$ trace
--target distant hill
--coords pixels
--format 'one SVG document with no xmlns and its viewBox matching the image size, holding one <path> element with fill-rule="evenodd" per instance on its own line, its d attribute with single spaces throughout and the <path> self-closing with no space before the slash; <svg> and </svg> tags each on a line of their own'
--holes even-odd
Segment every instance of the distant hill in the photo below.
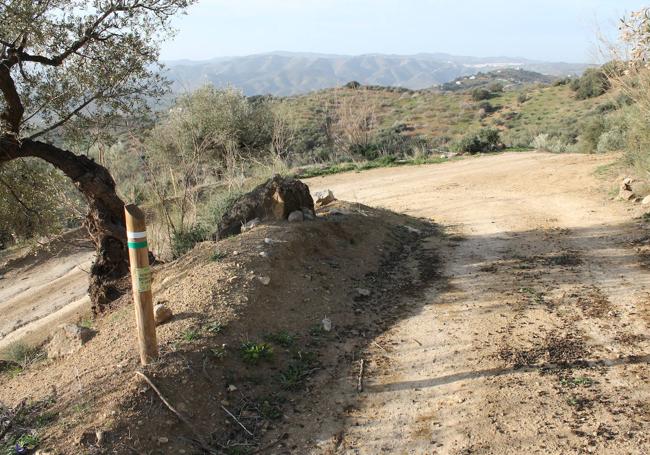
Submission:
<svg viewBox="0 0 650 455">
<path fill-rule="evenodd" d="M 240 57 L 227 57 L 204 61 L 169 61 L 166 73 L 172 82 L 174 91 L 179 92 L 194 89 L 209 82 L 218 87 L 234 86 L 243 90 L 246 95 L 270 94 L 282 96 L 299 94 L 321 89 L 339 86 L 353 80 L 365 85 L 393 86 L 414 89 L 422 89 L 440 85 L 462 77 L 499 69 L 520 69 L 557 77 L 581 73 L 591 65 L 581 64 L 542 62 L 521 58 L 499 57 L 484 58 L 456 56 L 441 53 L 404 56 L 396 55 L 370 54 L 357 56 L 277 52 Z"/>
<path fill-rule="evenodd" d="M 445 91 L 455 91 L 464 90 L 481 87 L 486 87 L 495 82 L 502 84 L 504 89 L 511 90 L 527 85 L 539 83 L 544 84 L 549 84 L 556 80 L 558 76 L 551 76 L 532 71 L 521 69 L 504 68 L 492 71 L 487 73 L 481 72 L 474 75 L 460 77 L 450 82 L 442 84 L 440 88 Z"/>
</svg>

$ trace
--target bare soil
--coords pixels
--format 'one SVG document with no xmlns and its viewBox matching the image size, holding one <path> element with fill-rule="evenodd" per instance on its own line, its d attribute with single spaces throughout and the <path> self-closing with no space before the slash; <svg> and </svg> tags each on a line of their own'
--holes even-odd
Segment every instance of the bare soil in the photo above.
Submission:
<svg viewBox="0 0 650 455">
<path fill-rule="evenodd" d="M 320 419 L 306 425 L 292 453 L 416 454 L 566 454 L 571 453 L 650 454 L 650 345 L 648 337 L 650 322 L 650 276 L 643 259 L 647 251 L 649 224 L 638 218 L 640 207 L 612 199 L 609 184 L 593 174 L 614 159 L 610 156 L 558 155 L 535 153 L 513 153 L 427 167 L 377 170 L 354 175 L 338 175 L 307 181 L 313 191 L 331 188 L 338 197 L 432 219 L 447 227 L 457 246 L 442 251 L 445 280 L 429 288 L 425 297 L 416 299 L 411 314 L 368 343 L 365 351 L 359 353 L 368 363 L 365 390 L 344 407 L 333 405 L 328 413 L 317 411 L 338 394 L 335 387 L 309 406 Z M 339 387 L 354 390 L 353 376 Z"/>
<path fill-rule="evenodd" d="M 338 203 L 321 212 L 318 221 L 297 224 L 275 223 L 217 243 L 205 242 L 183 258 L 155 270 L 154 292 L 158 301 L 166 301 L 177 316 L 158 330 L 162 361 L 142 369 L 138 366 L 129 298 L 94 325 L 98 334 L 83 350 L 62 360 L 41 362 L 19 372 L 0 373 L 0 411 L 9 415 L 26 399 L 27 408 L 15 425 L 38 433 L 41 447 L 55 453 L 204 453 L 197 439 L 214 454 L 523 454 L 650 454 L 650 339 L 650 278 L 647 267 L 650 252 L 650 224 L 640 218 L 641 206 L 612 199 L 609 187 L 617 188 L 618 176 L 596 177 L 616 156 L 509 153 L 428 166 L 382 169 L 307 180 L 312 192 L 327 188 L 350 203 Z M 144 372 L 193 427 L 180 423 L 147 384 L 135 377 L 135 369 Z M 241 345 L 273 352 L 252 363 Z M 332 331 L 323 331 L 323 318 L 331 319 Z"/>
<path fill-rule="evenodd" d="M 56 238 L 46 244 L 20 253 L 0 263 L 0 347 L 0 359 L 12 343 L 20 342 L 33 345 L 41 343 L 46 340 L 53 329 L 62 323 L 87 318 L 90 314 L 90 301 L 87 295 L 88 285 L 88 273 L 94 257 L 94 248 L 82 229 L 76 229 Z"/>
</svg>

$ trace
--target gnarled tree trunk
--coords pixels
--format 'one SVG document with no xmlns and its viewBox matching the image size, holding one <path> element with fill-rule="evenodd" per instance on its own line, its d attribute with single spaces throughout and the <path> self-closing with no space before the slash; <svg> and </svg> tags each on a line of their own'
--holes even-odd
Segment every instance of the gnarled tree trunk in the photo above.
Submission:
<svg viewBox="0 0 650 455">
<path fill-rule="evenodd" d="M 86 198 L 89 210 L 84 223 L 97 249 L 97 256 L 91 269 L 89 291 L 94 313 L 99 313 L 106 309 L 110 302 L 116 299 L 121 294 L 118 285 L 119 279 L 128 273 L 128 255 L 123 211 L 124 203 L 116 194 L 115 183 L 107 169 L 86 156 L 78 155 L 50 144 L 28 139 L 20 141 L 5 136 L 0 139 L 1 149 L 0 162 L 18 158 L 35 157 L 45 160 L 69 177 Z"/>
</svg>

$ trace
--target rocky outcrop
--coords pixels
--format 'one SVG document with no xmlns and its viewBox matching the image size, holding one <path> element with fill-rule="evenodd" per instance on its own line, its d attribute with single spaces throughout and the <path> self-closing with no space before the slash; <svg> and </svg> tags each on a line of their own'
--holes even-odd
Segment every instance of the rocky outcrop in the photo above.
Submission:
<svg viewBox="0 0 650 455">
<path fill-rule="evenodd" d="M 73 324 L 67 324 L 60 327 L 53 336 L 47 347 L 47 354 L 49 358 L 56 358 L 65 356 L 74 353 L 83 347 L 88 341 L 94 337 L 95 333 L 93 330 Z"/>
<path fill-rule="evenodd" d="M 218 228 L 213 237 L 218 239 L 242 233 L 242 227 L 252 220 L 257 219 L 261 221 L 275 221 L 286 220 L 292 212 L 305 210 L 314 213 L 314 203 L 307 185 L 299 180 L 276 175 L 250 192 L 239 197 L 234 202 L 224 214 L 218 224 Z"/>
</svg>

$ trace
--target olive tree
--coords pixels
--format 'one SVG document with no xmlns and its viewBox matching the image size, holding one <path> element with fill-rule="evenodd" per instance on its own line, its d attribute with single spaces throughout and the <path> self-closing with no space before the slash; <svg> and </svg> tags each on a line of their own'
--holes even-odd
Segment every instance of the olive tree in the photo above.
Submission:
<svg viewBox="0 0 650 455">
<path fill-rule="evenodd" d="M 96 311 L 117 295 L 111 282 L 127 273 L 128 267 L 122 200 L 116 195 L 114 179 L 104 167 L 83 155 L 76 154 L 62 146 L 61 138 L 67 134 L 105 126 L 114 118 L 139 114 L 147 105 L 147 101 L 160 96 L 165 87 L 157 67 L 160 42 L 172 33 L 170 20 L 195 0 L 0 0 L 0 156 L 0 164 L 21 158 L 33 157 L 42 159 L 64 173 L 84 195 L 90 209 L 84 223 L 97 247 L 98 254 L 91 271 L 90 295 Z"/>
</svg>

